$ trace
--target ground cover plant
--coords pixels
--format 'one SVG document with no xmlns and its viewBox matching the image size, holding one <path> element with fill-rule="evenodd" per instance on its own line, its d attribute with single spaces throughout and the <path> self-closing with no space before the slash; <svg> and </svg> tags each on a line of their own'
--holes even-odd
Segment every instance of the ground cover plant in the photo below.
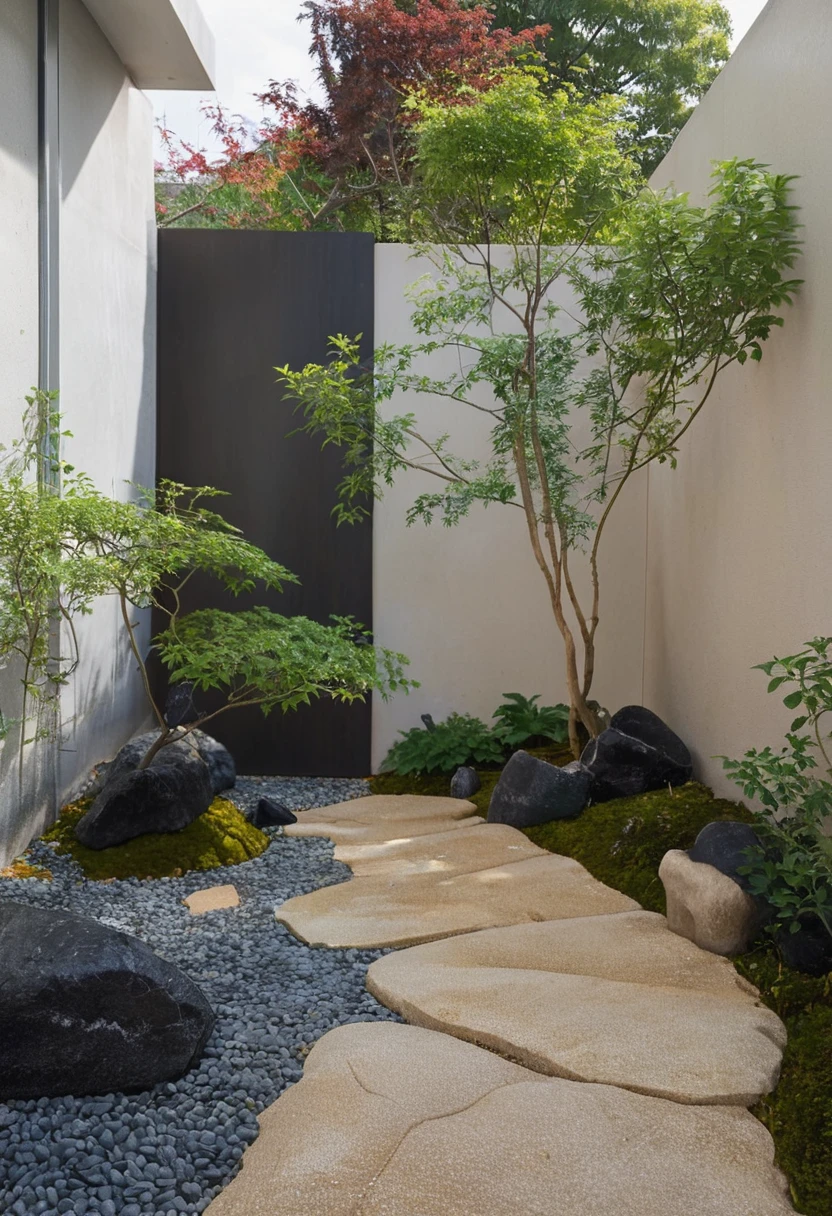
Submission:
<svg viewBox="0 0 832 1216">
<path fill-rule="evenodd" d="M 367 502 L 411 469 L 431 476 L 437 489 L 416 493 L 406 521 L 456 525 L 477 507 L 506 506 L 523 513 L 530 546 L 544 582 L 564 653 L 573 754 L 581 753 L 580 726 L 593 738 L 602 727 L 590 703 L 601 609 L 600 551 L 608 523 L 630 481 L 651 462 L 675 464 L 682 441 L 728 367 L 762 359 L 762 344 L 783 320 L 777 310 L 792 300 L 799 282 L 785 277 L 799 252 L 789 179 L 750 161 L 729 161 L 717 167 L 709 206 L 694 207 L 685 196 L 635 189 L 637 173 L 617 144 L 618 108 L 613 100 L 589 104 L 567 92 L 548 95 L 534 73 L 516 71 L 465 107 L 425 102 L 416 130 L 423 253 L 435 266 L 412 290 L 414 343 L 377 350 L 372 373 L 361 367 L 356 339 L 335 335 L 329 364 L 278 368 L 279 379 L 305 416 L 304 429 L 343 449 L 345 474 L 335 513 L 349 523 L 367 514 Z M 490 456 L 483 460 L 453 446 L 454 411 L 471 412 L 490 426 Z M 423 394 L 447 402 L 447 428 L 429 434 L 420 423 L 413 403 Z M 431 375 L 433 356 L 453 354 L 452 375 Z M 576 302 L 567 309 L 555 304 L 552 293 L 569 286 Z"/>
<path fill-rule="evenodd" d="M 566 741 L 569 711 L 565 705 L 538 706 L 539 695 L 528 698 L 518 693 L 506 693 L 493 715 L 494 725 L 490 726 L 472 715 L 452 713 L 444 721 L 434 722 L 430 715 L 423 716 L 423 726 L 400 732 L 401 738 L 394 743 L 381 765 L 382 771 L 401 775 L 418 774 L 451 774 L 462 765 L 501 767 L 511 750 L 522 745 L 527 749 L 560 744 Z"/>
<path fill-rule="evenodd" d="M 334 618 L 328 626 L 304 617 L 286 617 L 260 606 L 236 613 L 212 609 L 182 613 L 179 594 L 194 574 L 208 574 L 235 596 L 259 587 L 278 589 L 297 578 L 261 550 L 245 541 L 236 529 L 209 507 L 220 491 L 162 481 L 156 490 L 138 489 L 124 502 L 100 492 L 89 477 L 70 468 L 50 452 L 50 470 L 63 478 L 62 488 L 44 476 L 42 454 L 45 434 L 57 452 L 60 421 L 51 399 L 42 394 L 30 398 L 23 439 L 0 471 L 0 662 L 21 661 L 20 748 L 55 726 L 51 718 L 32 735 L 27 734 L 28 707 L 34 700 L 42 709 L 54 709 L 60 689 L 71 677 L 79 661 L 75 618 L 90 613 L 98 597 L 115 596 L 120 607 L 125 651 L 136 662 L 159 733 L 138 766 L 145 769 L 162 748 L 232 709 L 257 706 L 266 714 L 278 708 L 285 712 L 323 696 L 348 703 L 363 698 L 374 688 L 384 693 L 408 687 L 403 656 L 373 646 L 368 631 L 350 618 Z M 147 654 L 135 610 L 154 609 L 166 622 L 151 645 L 173 683 L 189 683 L 196 692 L 219 694 L 219 704 L 194 712 L 183 726 L 168 723 L 150 679 Z M 55 649 L 58 630 L 67 646 Z M 14 718 L 9 712 L 3 716 L 7 731 Z"/>
</svg>

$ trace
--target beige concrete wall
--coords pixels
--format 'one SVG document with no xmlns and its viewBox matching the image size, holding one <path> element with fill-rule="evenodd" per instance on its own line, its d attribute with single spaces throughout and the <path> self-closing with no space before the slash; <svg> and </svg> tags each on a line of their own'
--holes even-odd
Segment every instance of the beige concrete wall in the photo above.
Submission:
<svg viewBox="0 0 832 1216">
<path fill-rule="evenodd" d="M 405 524 L 405 511 L 420 490 L 438 485 L 430 475 L 407 472 L 376 506 L 374 522 L 374 621 L 377 640 L 410 656 L 412 676 L 423 685 L 408 697 L 398 696 L 386 705 L 377 698 L 374 708 L 373 762 L 376 769 L 400 730 L 419 724 L 420 713 L 430 712 L 439 720 L 455 709 L 489 719 L 504 692 L 540 693 L 547 703 L 566 700 L 562 643 L 551 612 L 546 585 L 532 555 L 522 510 L 504 506 L 478 507 L 455 528 Z M 606 587 L 598 640 L 598 676 L 593 695 L 612 708 L 641 699 L 644 587 L 646 480 L 628 487 L 616 519 L 606 536 L 602 556 L 602 585 Z M 376 251 L 376 343 L 414 341 L 405 289 L 431 267 L 413 258 L 406 246 L 382 245 Z M 394 412 L 414 411 L 427 435 L 451 434 L 451 451 L 481 457 L 487 453 L 488 416 L 437 397 L 414 396 L 391 403 Z M 451 374 L 450 354 L 433 355 L 423 370 L 432 375 Z"/>
<path fill-rule="evenodd" d="M 715 754 L 739 755 L 750 746 L 778 744 L 791 717 L 775 696 L 767 697 L 765 676 L 749 668 L 775 654 L 794 653 L 808 637 L 832 632 L 832 379 L 829 372 L 832 325 L 832 159 L 826 133 L 832 106 L 832 7 L 817 0 L 772 0 L 735 54 L 657 172 L 653 184 L 673 183 L 699 201 L 705 198 L 712 161 L 738 156 L 767 162 L 778 172 L 801 175 L 794 192 L 804 226 L 805 256 L 796 273 L 807 280 L 795 308 L 787 311 L 785 329 L 766 343 L 763 362 L 726 373 L 708 407 L 686 439 L 676 472 L 656 467 L 650 473 L 645 703 L 664 716 L 693 747 L 700 775 L 722 792 L 736 794 Z"/>
</svg>

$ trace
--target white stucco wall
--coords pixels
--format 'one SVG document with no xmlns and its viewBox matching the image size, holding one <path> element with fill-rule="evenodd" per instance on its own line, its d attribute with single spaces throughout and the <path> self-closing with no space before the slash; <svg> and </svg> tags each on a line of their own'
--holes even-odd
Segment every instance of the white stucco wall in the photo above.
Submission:
<svg viewBox="0 0 832 1216">
<path fill-rule="evenodd" d="M 408 472 L 377 502 L 374 518 L 374 629 L 378 642 L 407 654 L 411 660 L 410 674 L 421 682 L 421 688 L 386 704 L 376 699 L 373 718 L 373 765 L 376 770 L 399 731 L 419 724 L 420 713 L 431 713 L 438 721 L 452 711 L 469 712 L 489 721 L 504 692 L 541 693 L 546 704 L 567 700 L 561 638 L 552 615 L 546 585 L 532 555 L 523 511 L 505 506 L 478 507 L 456 527 L 405 525 L 405 511 L 421 490 L 439 485 L 430 475 Z M 646 478 L 629 486 L 606 536 L 602 553 L 602 622 L 598 636 L 598 673 L 592 696 L 613 708 L 642 698 Z M 404 289 L 431 268 L 413 257 L 407 246 L 381 245 L 376 249 L 376 344 L 416 341 L 410 321 L 411 308 Z M 451 433 L 450 451 L 482 458 L 487 452 L 488 416 L 446 400 L 413 394 L 392 404 L 395 412 L 414 411 L 427 436 Z M 423 370 L 432 375 L 451 374 L 447 354 L 432 357 Z"/>
<path fill-rule="evenodd" d="M 152 111 L 148 99 L 130 81 L 123 66 L 80 0 L 63 0 L 60 27 L 62 196 L 60 264 L 61 290 L 61 403 L 66 425 L 74 436 L 65 443 L 66 459 L 92 476 L 100 489 L 120 498 L 131 495 L 130 482 L 151 486 L 155 479 L 155 303 L 156 235 L 153 194 Z M 83 663 L 62 698 L 61 782 L 65 790 L 97 760 L 109 757 L 148 714 L 143 693 L 128 652 L 116 600 L 101 602 L 93 616 L 78 623 Z"/>
<path fill-rule="evenodd" d="M 66 442 L 66 458 L 92 475 L 103 490 L 126 495 L 128 479 L 153 484 L 155 457 L 155 225 L 153 205 L 152 112 L 148 101 L 132 84 L 118 58 L 80 0 L 63 0 L 60 9 L 60 105 L 62 170 L 60 232 L 60 317 L 61 409 L 74 438 Z M 5 0 L 0 7 L 0 442 L 8 443 L 18 435 L 23 396 L 38 379 L 38 257 L 37 6 L 29 0 Z M 139 683 L 121 644 L 115 603 L 107 601 L 80 628 L 83 662 L 62 700 L 60 739 L 27 748 L 23 797 L 19 796 L 16 733 L 0 745 L 0 864 L 20 851 L 54 814 L 57 801 L 96 760 L 108 757 L 147 716 Z M 0 673 L 0 708 L 10 717 L 19 711 L 19 673 L 12 668 Z"/>
<path fill-rule="evenodd" d="M 805 255 L 795 274 L 807 280 L 795 307 L 787 311 L 786 326 L 765 345 L 763 362 L 726 372 L 706 410 L 686 438 L 677 472 L 655 467 L 650 474 L 645 703 L 667 718 L 694 749 L 700 774 L 720 791 L 736 794 L 736 787 L 726 780 L 715 754 L 741 755 L 749 746 L 778 745 L 791 716 L 776 696 L 767 696 L 765 676 L 749 669 L 776 654 L 794 653 L 808 637 L 832 632 L 832 383 L 829 360 L 832 319 L 832 159 L 825 133 L 832 108 L 832 7 L 817 0 L 772 0 L 694 115 L 656 175 L 654 184 L 671 183 L 703 202 L 713 161 L 739 156 L 769 163 L 776 172 L 799 174 L 794 196 L 801 209 Z"/>
</svg>

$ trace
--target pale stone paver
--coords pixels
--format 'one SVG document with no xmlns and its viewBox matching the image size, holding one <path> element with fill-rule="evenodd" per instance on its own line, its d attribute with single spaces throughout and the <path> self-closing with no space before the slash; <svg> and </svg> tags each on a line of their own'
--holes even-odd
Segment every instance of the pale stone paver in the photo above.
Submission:
<svg viewBox="0 0 832 1216">
<path fill-rule="evenodd" d="M 342 844 L 335 847 L 334 858 L 348 864 L 357 877 L 386 875 L 400 878 L 423 874 L 439 874 L 446 876 L 490 868 L 535 856 L 551 856 L 510 826 L 481 823 L 441 833 L 364 845 Z"/>
<path fill-rule="evenodd" d="M 198 915 L 210 911 L 238 907 L 240 903 L 239 895 L 234 885 L 223 885 L 200 890 L 184 898 L 182 902 L 186 905 L 192 915 Z"/>
<path fill-rule="evenodd" d="M 361 877 L 291 899 L 277 909 L 277 919 L 308 944 L 344 948 L 367 948 L 410 945 L 495 926 L 627 911 L 639 907 L 634 901 L 595 880 L 580 864 L 571 859 L 546 853 L 500 866 L 445 876 L 441 871 L 396 877 L 386 875 Z"/>
<path fill-rule="evenodd" d="M 773 1165 L 773 1143 L 764 1126 L 741 1108 L 686 1106 L 608 1086 L 546 1078 L 454 1038 L 414 1027 L 378 1023 L 344 1026 L 325 1035 L 311 1051 L 302 1079 L 261 1116 L 261 1136 L 246 1152 L 242 1171 L 208 1208 L 209 1216 L 693 1216 L 780 1216 L 792 1212 L 783 1178 Z"/>
<path fill-rule="evenodd" d="M 523 925 L 456 937 L 392 954 L 374 963 L 368 974 L 368 989 L 383 1003 L 413 1023 L 473 1041 L 543 1073 L 618 1086 L 680 1102 L 751 1105 L 776 1085 L 786 1033 L 777 1015 L 760 1005 L 756 991 L 738 977 L 732 965 L 669 931 L 663 916 L 642 911 Z"/>
<path fill-rule="evenodd" d="M 298 813 L 298 822 L 286 827 L 285 834 L 295 836 L 325 836 L 338 843 L 374 843 L 401 840 L 482 824 L 484 820 L 476 814 L 476 807 L 468 801 L 450 798 L 407 795 L 371 796 Z"/>
</svg>

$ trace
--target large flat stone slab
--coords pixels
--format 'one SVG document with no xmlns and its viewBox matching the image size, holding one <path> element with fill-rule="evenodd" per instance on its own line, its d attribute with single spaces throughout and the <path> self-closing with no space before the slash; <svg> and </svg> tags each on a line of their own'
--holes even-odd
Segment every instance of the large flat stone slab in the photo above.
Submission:
<svg viewBox="0 0 832 1216">
<path fill-rule="evenodd" d="M 787 1032 L 775 1014 L 760 1005 L 757 992 L 737 975 L 731 964 L 672 933 L 661 915 L 637 911 L 502 928 L 420 946 L 379 959 L 368 971 L 368 988 L 380 1001 L 415 1024 L 470 1040 L 544 1074 L 613 1085 L 683 1103 L 750 1105 L 776 1085 Z"/>
<path fill-rule="evenodd" d="M 278 920 L 306 943 L 341 948 L 368 948 L 410 945 L 490 927 L 574 917 L 595 916 L 639 908 L 634 901 L 595 880 L 577 861 L 556 855 L 545 853 L 501 866 L 446 876 L 440 871 L 418 874 L 364 876 L 288 900 L 276 913 Z"/>
<path fill-rule="evenodd" d="M 783 1177 L 773 1166 L 773 1143 L 764 1126 L 740 1108 L 684 1106 L 614 1088 L 542 1077 L 467 1043 L 414 1027 L 379 1023 L 344 1026 L 321 1038 L 308 1057 L 303 1078 L 261 1116 L 261 1137 L 246 1151 L 241 1172 L 208 1208 L 209 1216 L 692 1216 L 781 1216 L 792 1211 Z"/>
<path fill-rule="evenodd" d="M 336 847 L 334 857 L 348 864 L 356 876 L 390 876 L 401 877 L 425 874 L 440 874 L 444 876 L 486 869 L 536 856 L 547 856 L 546 851 L 538 847 L 521 832 L 508 826 L 481 824 L 414 838 L 361 845 L 341 844 Z"/>
<path fill-rule="evenodd" d="M 387 796 L 376 795 L 348 801 L 328 807 L 312 809 L 298 814 L 298 822 L 285 828 L 286 834 L 296 836 L 324 836 L 337 843 L 358 844 L 385 842 L 392 840 L 404 841 L 417 837 L 481 824 L 485 821 L 476 814 L 476 807 L 468 801 L 450 798 L 409 795 Z"/>
</svg>

